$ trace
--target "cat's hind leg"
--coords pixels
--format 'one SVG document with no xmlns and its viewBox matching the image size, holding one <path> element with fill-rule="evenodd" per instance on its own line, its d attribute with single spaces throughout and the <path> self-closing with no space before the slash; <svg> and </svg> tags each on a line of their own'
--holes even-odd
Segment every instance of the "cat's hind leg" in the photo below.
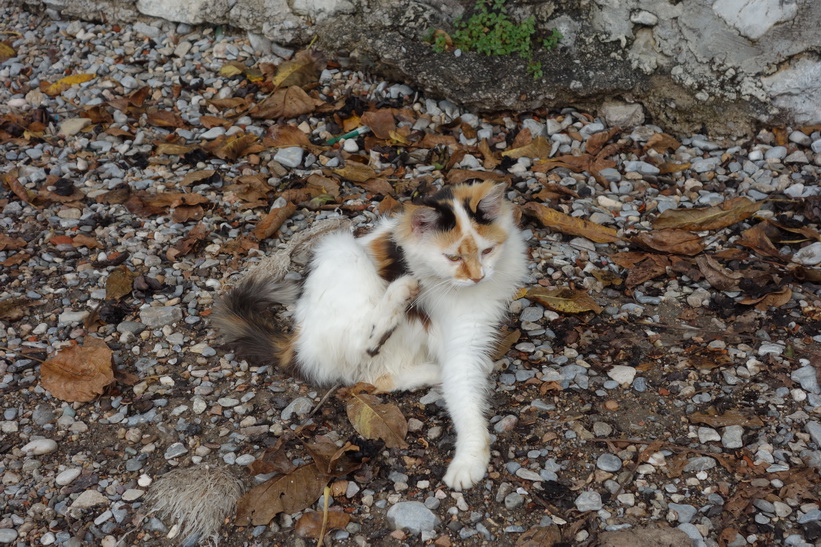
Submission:
<svg viewBox="0 0 821 547">
<path fill-rule="evenodd" d="M 374 311 L 370 334 L 365 347 L 369 356 L 374 357 L 379 354 L 382 347 L 394 332 L 408 307 L 419 293 L 419 286 L 418 281 L 410 276 L 405 275 L 398 278 L 389 284 L 384 295 Z"/>
<path fill-rule="evenodd" d="M 441 383 L 441 370 L 438 364 L 432 363 L 427 363 L 404 368 L 392 374 L 386 374 L 376 379 L 374 383 L 378 392 L 387 392 L 394 391 L 411 390 L 434 385 Z"/>
</svg>

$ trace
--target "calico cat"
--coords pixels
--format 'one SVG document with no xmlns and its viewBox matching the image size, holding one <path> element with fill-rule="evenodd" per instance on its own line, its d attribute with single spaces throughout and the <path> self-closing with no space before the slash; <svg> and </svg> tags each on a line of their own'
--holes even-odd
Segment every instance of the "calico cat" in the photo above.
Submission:
<svg viewBox="0 0 821 547">
<path fill-rule="evenodd" d="M 485 417 L 486 397 L 499 324 L 516 289 L 523 283 L 527 270 L 526 246 L 515 222 L 511 205 L 504 197 L 505 185 L 486 182 L 478 184 L 449 186 L 419 203 L 406 205 L 402 214 L 381 220 L 372 232 L 356 239 L 348 230 L 326 234 L 315 244 L 307 275 L 301 284 L 276 281 L 259 274 L 247 276 L 219 302 L 214 318 L 225 334 L 248 359 L 294 366 L 301 375 L 316 385 L 372 383 L 381 391 L 409 390 L 439 383 L 457 434 L 455 455 L 443 480 L 453 490 L 468 489 L 484 477 L 490 456 L 488 425 Z M 265 319 L 275 304 L 294 304 L 294 328 L 287 334 Z"/>
</svg>

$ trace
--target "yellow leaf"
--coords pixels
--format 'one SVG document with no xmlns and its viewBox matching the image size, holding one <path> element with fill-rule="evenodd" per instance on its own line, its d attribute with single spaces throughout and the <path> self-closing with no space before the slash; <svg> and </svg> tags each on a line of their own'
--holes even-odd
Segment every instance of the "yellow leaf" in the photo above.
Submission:
<svg viewBox="0 0 821 547">
<path fill-rule="evenodd" d="M 540 136 L 535 138 L 532 142 L 524 146 L 502 152 L 502 156 L 510 157 L 515 159 L 517 158 L 524 157 L 546 159 L 548 158 L 552 147 L 550 143 L 542 136 Z"/>
<path fill-rule="evenodd" d="M 239 66 L 238 67 L 239 63 L 229 63 L 222 66 L 219 70 L 219 75 L 226 77 L 231 77 L 243 74 L 244 70 L 244 66 Z"/>
<path fill-rule="evenodd" d="M 17 55 L 13 47 L 5 42 L 0 42 L 0 62 L 3 62 Z"/>
<path fill-rule="evenodd" d="M 271 82 L 277 87 L 304 86 L 313 83 L 317 81 L 321 69 L 324 65 L 320 56 L 314 52 L 307 50 L 302 50 L 296 54 L 292 60 L 281 64 Z"/>
<path fill-rule="evenodd" d="M 79 74 L 74 74 L 63 78 L 54 83 L 47 86 L 44 91 L 48 96 L 56 96 L 58 95 L 73 85 L 77 85 L 91 80 L 96 77 L 94 74 L 84 73 Z"/>
<path fill-rule="evenodd" d="M 407 422 L 397 406 L 383 403 L 376 397 L 367 392 L 376 388 L 367 384 L 357 384 L 348 391 L 349 397 L 346 407 L 347 415 L 355 430 L 367 439 L 383 439 L 388 448 L 405 448 L 409 445 L 404 439 L 407 434 L 408 428 Z"/>
<path fill-rule="evenodd" d="M 521 207 L 524 211 L 534 216 L 545 226 L 563 233 L 584 237 L 598 243 L 611 243 L 620 239 L 616 230 L 612 228 L 603 226 L 596 223 L 568 215 L 545 206 L 539 203 L 531 202 Z"/>
</svg>

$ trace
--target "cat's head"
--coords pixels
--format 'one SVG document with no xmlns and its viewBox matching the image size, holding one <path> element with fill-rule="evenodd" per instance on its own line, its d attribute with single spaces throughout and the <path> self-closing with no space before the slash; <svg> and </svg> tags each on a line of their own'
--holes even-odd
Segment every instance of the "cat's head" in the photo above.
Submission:
<svg viewBox="0 0 821 547">
<path fill-rule="evenodd" d="M 446 187 L 434 195 L 406 207 L 400 221 L 399 230 L 406 253 L 412 254 L 415 269 L 422 269 L 425 273 L 457 286 L 471 286 L 493 277 L 497 262 L 511 231 L 515 229 L 511 207 L 504 197 L 506 185 L 489 182 L 470 185 L 464 184 Z"/>
</svg>

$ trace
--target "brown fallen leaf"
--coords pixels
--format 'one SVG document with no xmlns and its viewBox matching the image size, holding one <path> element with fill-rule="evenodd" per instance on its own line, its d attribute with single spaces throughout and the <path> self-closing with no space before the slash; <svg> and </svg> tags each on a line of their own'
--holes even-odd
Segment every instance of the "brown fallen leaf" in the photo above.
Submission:
<svg viewBox="0 0 821 547">
<path fill-rule="evenodd" d="M 0 320 L 7 321 L 15 321 L 20 319 L 28 314 L 28 308 L 39 304 L 35 301 L 24 297 L 12 297 L 0 301 Z"/>
<path fill-rule="evenodd" d="M 631 239 L 631 241 L 651 250 L 668 253 L 694 256 L 703 251 L 705 246 L 702 242 L 702 238 L 686 230 L 666 229 L 640 233 Z"/>
<path fill-rule="evenodd" d="M 620 240 L 615 229 L 603 226 L 580 218 L 573 217 L 535 202 L 529 202 L 522 207 L 523 211 L 535 217 L 545 226 L 556 230 L 562 233 L 584 237 L 598 243 L 608 243 Z"/>
<path fill-rule="evenodd" d="M 212 105 L 220 109 L 232 109 L 243 108 L 249 105 L 253 98 L 253 94 L 250 94 L 244 98 L 240 97 L 232 97 L 221 99 L 212 99 L 207 101 L 209 105 Z"/>
<path fill-rule="evenodd" d="M 795 220 L 791 221 L 795 224 L 788 224 L 772 219 L 766 219 L 766 222 L 778 228 L 787 232 L 798 234 L 804 237 L 808 240 L 812 240 L 821 241 L 821 234 L 816 230 L 807 225 Z"/>
<path fill-rule="evenodd" d="M 180 115 L 174 112 L 157 110 L 151 110 L 146 113 L 148 123 L 155 126 L 160 127 L 178 129 L 187 127 L 187 125 Z"/>
<path fill-rule="evenodd" d="M 546 159 L 549 157 L 552 147 L 549 141 L 544 136 L 538 136 L 529 143 L 523 146 L 504 151 L 501 155 L 509 158 L 517 159 L 521 157 L 525 157 L 537 159 Z"/>
<path fill-rule="evenodd" d="M 611 270 L 595 269 L 590 272 L 603 286 L 620 286 L 624 281 L 621 276 Z"/>
<path fill-rule="evenodd" d="M 526 296 L 528 299 L 533 300 L 556 312 L 573 314 L 582 313 L 589 311 L 599 314 L 603 309 L 586 292 L 570 289 L 571 288 L 549 289 L 542 287 L 533 287 L 527 291 Z"/>
<path fill-rule="evenodd" d="M 298 146 L 316 153 L 320 152 L 328 148 L 316 145 L 310 142 L 307 134 L 294 125 L 276 124 L 269 131 L 269 135 L 263 139 L 263 144 L 267 147 L 277 148 Z"/>
<path fill-rule="evenodd" d="M 88 336 L 83 346 L 74 345 L 59 351 L 43 363 L 40 369 L 41 385 L 55 397 L 61 400 L 71 402 L 88 402 L 102 394 L 106 386 L 110 385 L 114 380 L 112 365 L 112 352 L 105 343 L 99 338 Z"/>
<path fill-rule="evenodd" d="M 283 223 L 295 212 L 297 208 L 295 204 L 288 202 L 285 206 L 271 210 L 263 219 L 259 221 L 255 227 L 253 234 L 259 240 L 265 239 L 274 235 Z"/>
<path fill-rule="evenodd" d="M 199 223 L 190 230 L 187 237 L 178 241 L 173 247 L 166 252 L 166 257 L 171 261 L 175 261 L 180 257 L 189 254 L 198 244 L 204 240 L 208 233 L 207 227 L 203 224 Z"/>
<path fill-rule="evenodd" d="M 243 496 L 237 503 L 237 510 L 234 524 L 238 526 L 246 526 L 250 525 L 265 526 L 277 515 L 281 513 L 291 514 L 305 509 L 315 503 L 331 478 L 320 472 L 315 464 L 311 463 L 300 467 L 288 474 L 276 476 L 253 488 Z"/>
<path fill-rule="evenodd" d="M 303 514 L 296 523 L 294 530 L 298 537 L 318 539 L 320 535 L 323 525 L 323 512 L 311 511 Z M 326 531 L 333 530 L 344 529 L 350 521 L 351 517 L 340 509 L 327 511 L 328 518 L 325 526 Z"/>
<path fill-rule="evenodd" d="M 332 169 L 332 172 L 347 180 L 357 183 L 361 183 L 377 176 L 376 171 L 368 165 L 349 160 L 348 159 L 343 167 Z"/>
<path fill-rule="evenodd" d="M 0 62 L 4 62 L 9 59 L 15 57 L 17 53 L 9 42 L 4 41 L 0 43 Z"/>
<path fill-rule="evenodd" d="M 516 541 L 515 547 L 551 547 L 562 542 L 562 536 L 560 528 L 554 525 L 552 526 L 535 526 L 526 531 Z"/>
<path fill-rule="evenodd" d="M 513 346 L 521 337 L 521 332 L 518 328 L 514 330 L 506 333 L 502 332 L 503 336 L 496 342 L 492 359 L 496 361 L 503 358 Z"/>
<path fill-rule="evenodd" d="M 739 290 L 739 282 L 744 278 L 744 274 L 740 272 L 733 272 L 725 268 L 713 258 L 707 255 L 703 255 L 696 258 L 696 263 L 707 281 L 713 287 L 721 291 L 735 291 Z"/>
<path fill-rule="evenodd" d="M 17 250 L 23 248 L 27 246 L 27 242 L 23 239 L 18 237 L 13 238 L 5 235 L 0 235 L 0 251 L 11 250 Z"/>
<path fill-rule="evenodd" d="M 615 136 L 621 132 L 621 127 L 613 127 L 613 128 L 593 134 L 587 140 L 585 149 L 587 153 L 595 155 L 602 150 L 605 144 Z"/>
<path fill-rule="evenodd" d="M 482 139 L 478 146 L 478 148 L 483 157 L 483 167 L 488 170 L 494 170 L 501 162 L 491 148 L 487 139 Z"/>
<path fill-rule="evenodd" d="M 681 145 L 679 141 L 668 134 L 662 133 L 656 133 L 648 140 L 644 146 L 645 153 L 649 149 L 653 149 L 660 153 L 664 153 L 669 150 L 674 151 L 678 149 Z"/>
<path fill-rule="evenodd" d="M 740 425 L 746 427 L 763 427 L 764 423 L 758 416 L 751 414 L 746 414 L 738 410 L 731 410 L 721 415 L 714 415 L 706 413 L 695 412 L 687 416 L 688 420 L 693 423 L 702 423 L 714 427 L 721 427 L 733 425 Z"/>
<path fill-rule="evenodd" d="M 215 140 L 208 144 L 203 146 L 204 149 L 209 151 L 217 157 L 221 159 L 234 161 L 245 155 L 262 151 L 264 147 L 260 145 L 255 146 L 259 138 L 255 134 L 239 132 L 229 137 L 223 137 Z"/>
<path fill-rule="evenodd" d="M 757 298 L 746 297 L 739 300 L 739 303 L 745 305 L 754 305 L 757 310 L 766 311 L 772 307 L 777 308 L 786 304 L 792 299 L 792 291 L 789 287 L 785 287 L 778 291 L 766 294 Z"/>
<path fill-rule="evenodd" d="M 199 121 L 199 122 L 204 128 L 209 129 L 216 127 L 226 127 L 230 126 L 232 122 L 223 118 L 213 116 L 205 115 L 201 115 Z"/>
<path fill-rule="evenodd" d="M 313 112 L 318 104 L 301 87 L 295 86 L 291 86 L 286 88 L 277 90 L 274 94 L 268 97 L 254 107 L 249 111 L 249 115 L 254 118 L 263 119 L 293 118 Z"/>
<path fill-rule="evenodd" d="M 318 174 L 311 174 L 306 180 L 306 187 L 313 188 L 320 190 L 320 192 L 332 196 L 335 200 L 340 198 L 340 183 L 336 178 L 323 176 Z"/>
<path fill-rule="evenodd" d="M 318 80 L 320 72 L 325 66 L 325 62 L 323 56 L 314 50 L 301 50 L 295 54 L 293 59 L 280 64 L 275 75 L 272 79 L 274 86 L 282 88 L 292 86 L 305 86 L 314 83 Z"/>
<path fill-rule="evenodd" d="M 184 145 L 172 143 L 166 143 L 165 142 L 156 144 L 155 153 L 159 155 L 183 155 L 193 151 L 198 147 L 191 145 Z"/>
<path fill-rule="evenodd" d="M 679 172 L 687 170 L 692 166 L 690 162 L 677 163 L 671 162 L 662 162 L 657 166 L 659 170 L 659 174 L 670 174 Z"/>
<path fill-rule="evenodd" d="M 737 197 L 712 207 L 687 209 L 669 209 L 660 214 L 653 222 L 653 227 L 657 229 L 674 228 L 697 231 L 721 229 L 746 219 L 753 215 L 762 206 L 762 202 L 755 202 L 744 197 Z"/>
<path fill-rule="evenodd" d="M 332 477 L 343 477 L 362 467 L 365 460 L 361 457 L 355 459 L 354 455 L 360 451 L 360 447 L 347 441 L 342 447 L 337 447 L 335 443 L 325 436 L 318 436 L 309 441 L 304 441 L 304 445 L 320 471 Z"/>
<path fill-rule="evenodd" d="M 391 133 L 397 130 L 395 118 L 390 107 L 376 110 L 363 113 L 361 117 L 362 123 L 370 128 L 373 134 L 380 139 L 391 139 Z"/>
<path fill-rule="evenodd" d="M 625 280 L 625 284 L 628 288 L 632 288 L 666 273 L 667 268 L 671 266 L 671 261 L 667 256 L 650 253 L 628 252 L 622 252 L 611 256 L 612 261 L 628 270 L 628 275 Z"/>
<path fill-rule="evenodd" d="M 128 103 L 138 108 L 143 106 L 150 93 L 151 89 L 150 86 L 144 86 L 128 94 Z"/>
<path fill-rule="evenodd" d="M 186 173 L 179 185 L 183 187 L 206 181 L 211 181 L 211 178 L 215 175 L 216 171 L 212 169 L 207 169 L 205 170 L 199 170 Z"/>
<path fill-rule="evenodd" d="M 346 413 L 355 430 L 366 439 L 382 439 L 388 448 L 405 448 L 409 445 L 404 440 L 408 430 L 408 424 L 402 413 L 396 405 L 383 403 L 379 398 L 371 394 L 376 388 L 370 384 L 359 383 L 354 386 L 338 391 L 338 397 L 347 399 L 346 406 Z"/>
<path fill-rule="evenodd" d="M 19 199 L 36 207 L 38 206 L 35 202 L 37 199 L 37 193 L 24 187 L 19 181 L 17 177 L 17 170 L 16 168 L 0 175 L 0 179 Z"/>
<path fill-rule="evenodd" d="M 416 146 L 420 148 L 434 148 L 438 146 L 446 146 L 455 148 L 459 146 L 457 139 L 452 135 L 443 135 L 436 133 L 426 133 L 420 142 L 418 142 Z"/>
<path fill-rule="evenodd" d="M 791 255 L 782 255 L 772 242 L 768 234 L 769 231 L 777 232 L 777 229 L 767 222 L 760 222 L 742 233 L 735 243 L 752 250 L 760 255 L 782 261 L 789 261 Z"/>
<path fill-rule="evenodd" d="M 137 275 L 124 265 L 120 265 L 113 270 L 109 275 L 106 281 L 106 300 L 118 300 L 131 293 L 133 286 L 133 282 Z"/>
</svg>

